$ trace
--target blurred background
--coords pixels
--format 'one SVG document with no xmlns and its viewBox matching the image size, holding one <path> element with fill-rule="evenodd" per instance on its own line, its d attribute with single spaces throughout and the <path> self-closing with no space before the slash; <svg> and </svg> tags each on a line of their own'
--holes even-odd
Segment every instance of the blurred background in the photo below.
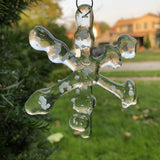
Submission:
<svg viewBox="0 0 160 160">
<path fill-rule="evenodd" d="M 135 58 L 127 60 L 123 59 L 121 68 L 116 70 L 106 68 L 100 72 L 101 74 L 119 83 L 123 83 L 126 79 L 131 79 L 135 81 L 137 86 L 138 100 L 137 105 L 131 107 L 126 110 L 121 109 L 121 104 L 120 100 L 110 93 L 97 86 L 92 89 L 97 101 L 96 107 L 93 112 L 93 136 L 89 139 L 81 139 L 78 133 L 69 128 L 68 121 L 70 116 L 74 113 L 72 103 L 69 98 L 73 93 L 65 95 L 56 102 L 55 106 L 48 115 L 29 116 L 24 110 L 24 104 L 29 97 L 35 90 L 53 85 L 60 79 L 64 78 L 72 72 L 67 67 L 61 64 L 54 64 L 49 61 L 46 53 L 37 51 L 31 48 L 28 41 L 28 36 L 31 29 L 36 25 L 45 26 L 56 38 L 65 42 L 70 49 L 74 49 L 74 33 L 76 29 L 75 21 L 76 1 L 72 0 L 2 0 L 0 3 L 0 119 L 1 123 L 0 128 L 0 159 L 5 160 L 51 160 L 55 159 L 62 160 L 127 160 L 159 160 L 160 156 L 159 152 L 160 148 L 160 101 L 159 97 L 160 81 L 160 0 L 133 0 L 135 1 L 117 0 L 93 0 L 94 22 L 95 46 L 101 46 L 108 44 L 115 45 L 118 38 L 121 34 L 128 34 L 137 39 L 137 52 Z M 77 4 L 91 4 L 91 1 L 79 0 Z"/>
<path fill-rule="evenodd" d="M 120 34 L 128 34 L 136 38 L 138 42 L 137 49 L 143 50 L 145 46 L 146 47 L 154 47 L 159 46 L 159 41 L 156 37 L 157 31 L 159 28 L 160 16 L 159 9 L 160 5 L 160 1 L 156 0 L 152 1 L 131 1 L 131 2 L 123 0 L 121 1 L 101 1 L 95 0 L 93 10 L 94 8 L 94 17 L 95 21 L 94 26 L 94 31 L 96 38 L 95 45 L 108 43 L 115 44 Z M 57 23 L 65 25 L 68 29 L 68 36 L 73 39 L 76 28 L 74 21 L 74 12 L 76 9 L 76 5 L 70 5 L 72 2 L 72 0 L 60 1 L 60 5 L 62 8 L 63 14 L 61 18 L 57 19 Z M 80 5 L 87 2 L 82 0 L 78 1 Z M 150 40 L 150 46 L 146 46 L 146 41 Z M 92 2 L 87 1 L 89 5 Z"/>
</svg>

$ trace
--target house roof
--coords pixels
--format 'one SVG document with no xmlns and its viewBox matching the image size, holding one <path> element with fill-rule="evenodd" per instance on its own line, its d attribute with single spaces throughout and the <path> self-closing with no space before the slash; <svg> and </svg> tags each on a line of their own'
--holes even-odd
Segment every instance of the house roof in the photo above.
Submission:
<svg viewBox="0 0 160 160">
<path fill-rule="evenodd" d="M 135 19 L 136 18 L 133 18 L 129 19 L 121 19 L 117 21 L 113 27 L 121 26 L 124 25 L 128 25 L 132 24 Z"/>
<path fill-rule="evenodd" d="M 143 16 L 137 18 L 123 19 L 118 20 L 113 27 L 114 28 L 120 26 L 129 25 L 133 24 L 133 21 L 141 19 L 147 16 L 149 16 L 160 17 L 157 15 L 152 13 L 148 13 Z"/>
<path fill-rule="evenodd" d="M 148 13 L 143 16 L 139 18 L 142 18 L 146 16 L 150 16 L 159 17 L 158 15 L 152 13 Z"/>
</svg>

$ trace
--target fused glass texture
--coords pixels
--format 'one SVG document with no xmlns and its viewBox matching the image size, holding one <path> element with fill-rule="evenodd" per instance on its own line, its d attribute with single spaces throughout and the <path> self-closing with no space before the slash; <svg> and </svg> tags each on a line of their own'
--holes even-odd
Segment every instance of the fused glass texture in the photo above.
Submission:
<svg viewBox="0 0 160 160">
<path fill-rule="evenodd" d="M 27 101 L 25 105 L 25 109 L 27 113 L 32 115 L 41 114 L 45 114 L 49 112 L 53 107 L 58 98 L 69 92 L 73 90 L 75 91 L 74 97 L 71 97 L 71 101 L 73 104 L 73 108 L 76 112 L 69 120 L 69 124 L 71 128 L 80 132 L 82 137 L 87 138 L 91 136 L 92 130 L 91 126 L 92 114 L 93 109 L 96 104 L 96 99 L 92 92 L 92 86 L 96 84 L 102 87 L 112 93 L 116 96 L 121 99 L 123 108 L 126 108 L 132 105 L 136 104 L 136 89 L 135 84 L 132 80 L 128 80 L 123 84 L 119 84 L 99 74 L 99 69 L 107 66 L 115 69 L 121 67 L 121 57 L 128 58 L 132 58 L 135 56 L 136 40 L 128 35 L 122 35 L 119 37 L 117 45 L 113 46 L 108 44 L 103 47 L 98 47 L 94 46 L 94 37 L 92 29 L 93 25 L 93 12 L 89 5 L 81 5 L 77 11 L 75 16 L 77 25 L 77 30 L 74 37 L 75 43 L 75 49 L 71 52 L 65 43 L 57 39 L 46 29 L 40 26 L 37 26 L 32 29 L 29 36 L 29 41 L 32 47 L 37 50 L 41 51 L 45 51 L 48 55 L 49 60 L 55 63 L 62 63 L 69 67 L 73 72 L 67 77 L 49 88 L 41 89 L 33 93 Z"/>
</svg>

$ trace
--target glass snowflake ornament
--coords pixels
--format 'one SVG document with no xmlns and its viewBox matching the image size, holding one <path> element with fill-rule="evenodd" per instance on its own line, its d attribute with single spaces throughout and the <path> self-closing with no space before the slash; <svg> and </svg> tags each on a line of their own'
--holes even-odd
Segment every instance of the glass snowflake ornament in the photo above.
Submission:
<svg viewBox="0 0 160 160">
<path fill-rule="evenodd" d="M 91 5 L 82 5 L 77 9 L 75 17 L 76 17 L 77 29 L 74 36 L 75 45 L 75 49 L 71 52 L 65 43 L 57 39 L 46 29 L 40 26 L 37 26 L 32 29 L 29 36 L 29 41 L 32 47 L 37 50 L 41 51 L 45 51 L 48 55 L 49 60 L 55 63 L 62 63 L 69 67 L 73 72 L 69 76 L 62 80 L 57 82 L 56 84 L 48 88 L 41 89 L 34 92 L 27 101 L 25 105 L 25 109 L 27 113 L 32 115 L 41 114 L 46 114 L 51 111 L 54 106 L 55 102 L 62 96 L 67 93 L 73 90 L 75 93 L 71 100 L 73 104 L 73 108 L 77 113 L 73 115 L 69 120 L 69 124 L 71 128 L 80 132 L 81 137 L 86 138 L 90 138 L 92 131 L 91 125 L 92 115 L 92 111 L 96 104 L 96 99 L 92 92 L 92 87 L 96 84 L 100 86 L 109 91 L 121 99 L 123 108 L 127 108 L 131 105 L 136 105 L 136 89 L 135 84 L 132 80 L 128 80 L 123 84 L 119 84 L 99 74 L 100 68 L 106 67 L 119 68 L 121 65 L 121 57 L 126 58 L 132 58 L 135 56 L 136 40 L 132 37 L 128 35 L 122 35 L 119 37 L 116 47 L 108 44 L 101 48 L 94 46 L 94 36 L 92 28 L 93 26 L 93 13 Z"/>
</svg>

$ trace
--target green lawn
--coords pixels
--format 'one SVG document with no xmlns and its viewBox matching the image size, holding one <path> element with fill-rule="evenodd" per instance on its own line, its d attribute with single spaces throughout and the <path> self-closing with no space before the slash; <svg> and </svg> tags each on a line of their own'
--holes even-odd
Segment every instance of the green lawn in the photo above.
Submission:
<svg viewBox="0 0 160 160">
<path fill-rule="evenodd" d="M 116 71 L 112 71 L 100 72 L 101 75 L 108 77 L 160 77 L 160 72 L 159 70 L 143 71 L 122 71 L 114 70 Z M 49 79 L 53 79 L 53 83 L 57 82 L 59 79 L 63 79 L 72 72 L 71 70 L 62 68 L 61 70 L 56 70 L 51 73 L 51 78 Z M 47 86 L 50 86 L 51 84 L 48 85 L 47 83 Z"/>
<path fill-rule="evenodd" d="M 116 71 L 111 71 L 101 72 L 102 75 L 109 77 L 156 77 L 160 76 L 160 72 L 158 71 L 126 71 L 122 71 L 114 70 Z M 140 52 L 136 53 L 136 56 L 132 59 L 122 59 L 122 62 L 126 62 L 143 61 L 160 61 L 160 50 L 159 52 L 151 51 L 142 51 L 144 52 Z M 64 78 L 72 72 L 70 69 L 65 66 L 61 67 L 61 68 L 53 70 L 54 71 L 50 74 L 50 78 L 48 79 L 53 79 L 53 82 L 55 82 L 59 80 Z"/>
<path fill-rule="evenodd" d="M 98 86 L 94 86 L 93 92 L 97 99 L 96 107 L 93 112 L 93 121 L 92 119 L 93 135 L 88 139 L 83 139 L 79 136 L 73 135 L 73 130 L 69 127 L 68 120 L 75 112 L 72 108 L 72 103 L 71 101 L 73 93 L 64 96 L 59 99 L 55 104 L 55 106 L 50 114 L 54 118 L 50 124 L 49 129 L 47 135 L 49 135 L 60 132 L 64 135 L 63 139 L 60 142 L 52 144 L 55 146 L 55 150 L 51 156 L 48 160 L 160 160 L 160 106 L 160 91 L 160 81 L 136 81 L 137 87 L 138 97 L 138 101 L 137 105 L 131 107 L 126 110 L 122 110 L 121 101 L 116 97 L 110 93 L 103 89 Z M 107 77 L 160 77 L 160 71 L 109 71 L 107 72 L 101 72 L 101 74 Z M 137 54 L 135 58 L 131 60 L 122 60 L 125 61 L 149 61 L 160 60 L 160 53 L 150 52 L 142 52 Z M 65 78 L 72 71 L 63 69 L 61 70 L 55 71 L 50 75 L 54 81 Z M 126 136 L 127 132 L 130 136 Z"/>
<path fill-rule="evenodd" d="M 68 122 L 69 118 L 74 112 L 72 108 L 71 100 L 72 96 L 66 95 L 59 99 L 56 103 L 51 113 L 53 120 L 50 125 L 50 129 L 48 135 L 55 133 L 60 132 L 64 135 L 63 139 L 59 143 L 55 143 L 55 150 L 49 160 L 160 160 L 160 95 L 160 81 L 149 81 L 145 82 L 141 81 L 137 81 L 138 102 L 137 105 L 131 107 L 126 110 L 121 110 L 121 101 L 112 94 L 97 86 L 95 86 L 93 92 L 97 99 L 96 107 L 93 112 L 93 122 L 92 120 L 93 133 L 92 137 L 88 139 L 82 139 L 81 137 L 73 135 L 73 130 L 69 127 Z M 126 132 L 130 132 L 131 136 L 127 137 L 125 135 Z"/>
<path fill-rule="evenodd" d="M 122 59 L 123 62 L 127 62 L 138 61 L 160 61 L 160 50 L 156 52 L 154 51 L 149 51 L 137 52 L 136 55 L 133 59 Z"/>
<path fill-rule="evenodd" d="M 99 73 L 107 77 L 159 77 L 160 75 L 160 71 L 158 70 L 153 71 L 155 70 L 151 71 L 109 71 Z"/>
</svg>

